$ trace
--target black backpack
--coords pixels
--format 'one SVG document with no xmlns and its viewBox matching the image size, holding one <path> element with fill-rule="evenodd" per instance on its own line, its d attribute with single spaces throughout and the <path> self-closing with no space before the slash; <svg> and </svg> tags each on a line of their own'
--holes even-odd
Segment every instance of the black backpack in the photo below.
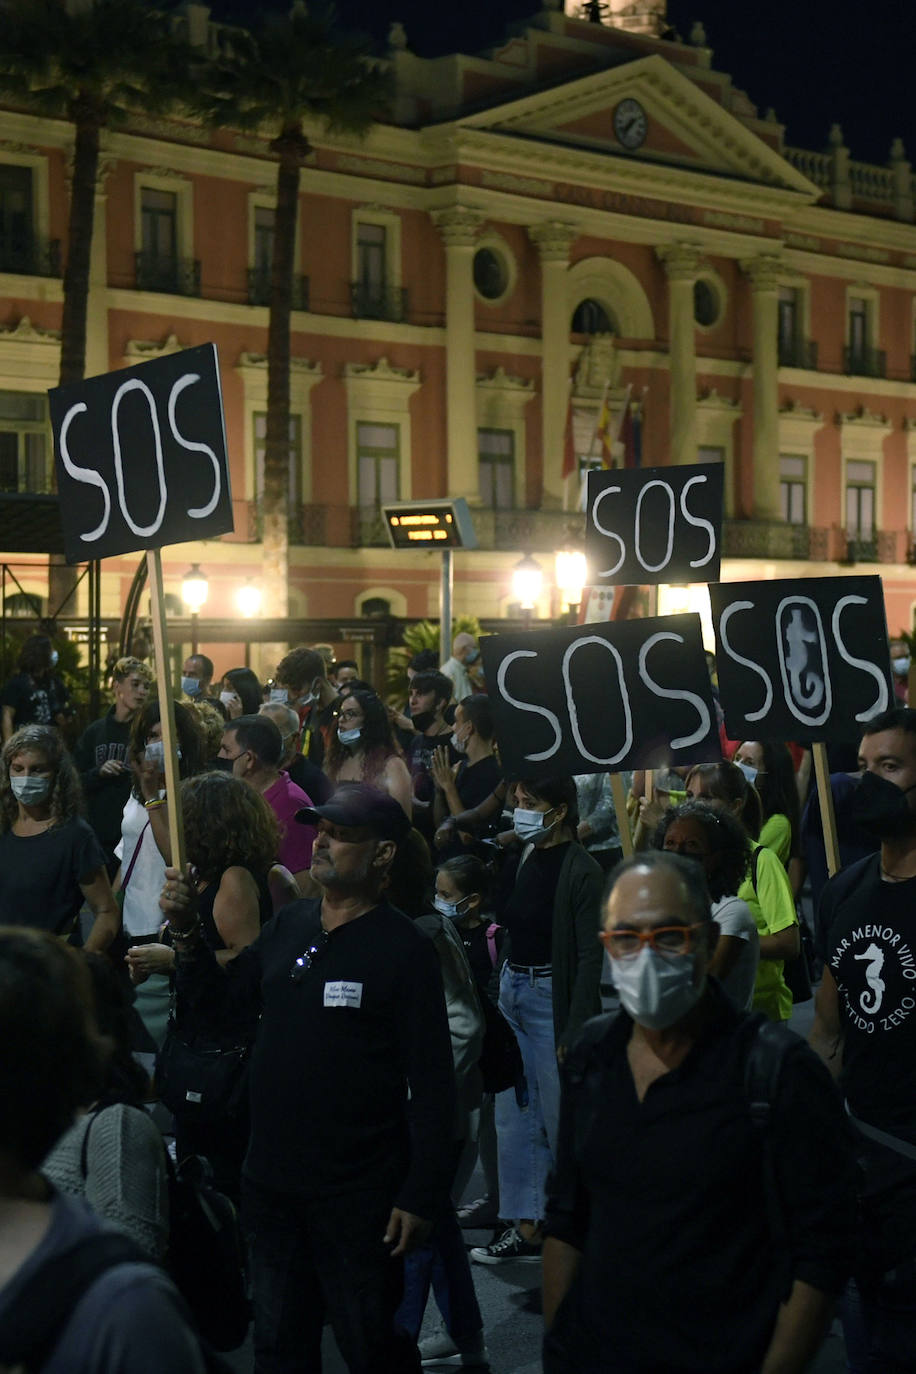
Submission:
<svg viewBox="0 0 916 1374">
<path fill-rule="evenodd" d="M 0 1325 L 0 1365 L 23 1370 L 27 1374 L 38 1374 L 51 1356 L 80 1300 L 104 1272 L 119 1265 L 130 1263 L 151 1264 L 149 1258 L 126 1236 L 112 1232 L 99 1232 L 82 1237 L 72 1246 L 48 1259 L 32 1276 L 23 1288 L 15 1305 Z M 200 1347 L 208 1374 L 231 1374 L 229 1365 L 202 1341 Z"/>
</svg>

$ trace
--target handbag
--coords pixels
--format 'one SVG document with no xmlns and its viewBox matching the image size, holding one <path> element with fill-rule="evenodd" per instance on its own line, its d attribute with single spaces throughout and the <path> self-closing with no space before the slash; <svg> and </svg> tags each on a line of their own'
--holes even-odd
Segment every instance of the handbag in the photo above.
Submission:
<svg viewBox="0 0 916 1374">
<path fill-rule="evenodd" d="M 479 1063 L 483 1090 L 490 1093 L 500 1092 L 513 1086 L 523 1071 L 521 1053 L 514 1033 L 510 1025 L 486 995 L 480 997 L 484 1015 L 485 1031 Z"/>
<path fill-rule="evenodd" d="M 240 1044 L 228 1048 L 196 1041 L 190 1044 L 182 1038 L 174 1018 L 170 1017 L 166 1036 L 156 1062 L 156 1079 L 160 1100 L 176 1117 L 180 1117 L 190 1124 L 211 1125 L 238 1113 L 247 1102 L 249 1044 Z"/>
</svg>

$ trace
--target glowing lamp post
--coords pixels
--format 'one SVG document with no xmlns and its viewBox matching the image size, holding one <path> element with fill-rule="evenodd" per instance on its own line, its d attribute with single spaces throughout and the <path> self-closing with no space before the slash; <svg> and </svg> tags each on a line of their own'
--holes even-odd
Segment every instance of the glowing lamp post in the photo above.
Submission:
<svg viewBox="0 0 916 1374">
<path fill-rule="evenodd" d="M 182 579 L 182 599 L 190 614 L 191 626 L 191 652 L 194 656 L 198 651 L 198 614 L 208 599 L 208 580 L 198 564 L 194 563 Z"/>
<path fill-rule="evenodd" d="M 246 579 L 245 583 L 236 591 L 236 603 L 239 611 L 243 618 L 249 620 L 254 618 L 260 613 L 262 602 L 262 590 L 250 579 Z M 246 635 L 244 651 L 245 667 L 250 667 L 250 640 Z"/>
<path fill-rule="evenodd" d="M 558 550 L 555 556 L 555 581 L 560 594 L 561 604 L 567 608 L 570 620 L 574 621 L 580 604 L 587 578 L 587 568 L 585 554 L 580 550 L 568 548 Z"/>
<path fill-rule="evenodd" d="M 543 572 L 538 562 L 529 555 L 525 555 L 514 567 L 512 573 L 512 587 L 514 600 L 520 605 L 525 621 L 529 622 L 541 593 L 543 578 Z"/>
</svg>

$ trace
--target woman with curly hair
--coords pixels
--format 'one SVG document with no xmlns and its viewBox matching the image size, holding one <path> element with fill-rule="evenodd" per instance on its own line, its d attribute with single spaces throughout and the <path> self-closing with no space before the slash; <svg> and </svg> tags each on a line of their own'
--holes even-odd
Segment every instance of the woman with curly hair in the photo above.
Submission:
<svg viewBox="0 0 916 1374">
<path fill-rule="evenodd" d="M 187 860 L 194 872 L 201 937 L 221 963 L 227 963 L 258 936 L 261 925 L 274 914 L 267 880 L 280 839 L 274 814 L 257 790 L 228 774 L 212 771 L 184 781 L 181 790 Z M 202 1154 L 210 1160 L 218 1187 L 237 1200 L 240 1171 L 248 1136 L 247 1094 L 241 1082 L 230 1111 L 214 1125 L 196 1121 L 193 1105 L 175 1112 L 175 1135 L 180 1159 L 189 1154 Z M 232 1004 L 230 1019 L 215 1021 L 204 1008 L 188 1005 L 180 996 L 176 1003 L 173 1032 L 184 1044 L 209 1050 L 233 1049 L 253 1042 L 257 1021 L 257 1008 Z M 152 973 L 171 973 L 175 967 L 175 949 L 165 940 L 129 948 L 127 956 L 133 982 L 141 983 Z M 168 1085 L 160 1080 L 160 1091 L 168 1098 Z"/>
<path fill-rule="evenodd" d="M 352 781 L 370 783 L 394 797 L 401 805 L 407 815 L 411 816 L 411 780 L 409 771 L 394 742 L 387 708 L 375 692 L 356 690 L 350 692 L 341 702 L 338 710 L 336 731 L 331 734 L 326 751 L 324 770 L 333 784 Z"/>
<path fill-rule="evenodd" d="M 77 771 L 55 728 L 32 723 L 13 733 L 0 754 L 0 924 L 36 927 L 67 938 L 75 930 L 82 905 L 86 901 L 95 919 L 85 947 L 100 952 L 110 945 L 119 928 L 120 919 L 107 874 L 105 855 L 83 814 L 82 794 Z"/>
<path fill-rule="evenodd" d="M 739 1008 L 749 1011 L 752 1005 L 760 951 L 759 936 L 752 912 L 745 901 L 736 895 L 748 869 L 751 846 L 743 826 L 730 812 L 696 801 L 689 801 L 665 813 L 654 836 L 652 847 L 696 860 L 702 864 L 713 903 L 712 914 L 720 933 L 708 971 L 716 976 Z"/>
</svg>

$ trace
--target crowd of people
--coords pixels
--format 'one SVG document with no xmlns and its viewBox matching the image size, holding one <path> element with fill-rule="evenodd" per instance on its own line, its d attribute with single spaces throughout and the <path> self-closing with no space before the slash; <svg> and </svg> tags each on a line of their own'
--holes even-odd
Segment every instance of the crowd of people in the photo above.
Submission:
<svg viewBox="0 0 916 1374">
<path fill-rule="evenodd" d="M 104 1225 L 129 1234 L 140 1249 L 82 1296 L 45 1368 L 133 1374 L 155 1366 L 127 1328 L 169 1327 L 170 1370 L 202 1367 L 188 1316 L 164 1276 L 143 1286 L 168 1245 L 166 1150 L 151 1111 L 157 1102 L 175 1156 L 202 1156 L 243 1219 L 257 1374 L 317 1370 L 327 1321 L 350 1370 L 366 1374 L 488 1365 L 473 1265 L 540 1264 L 544 1281 L 545 1368 L 550 1374 L 799 1373 L 808 1366 L 839 1298 L 852 1374 L 896 1374 L 916 1369 L 916 1117 L 910 1096 L 916 952 L 910 888 L 916 883 L 916 713 L 901 705 L 864 725 L 853 752 L 838 750 L 831 780 L 845 867 L 829 882 L 808 752 L 790 743 L 722 738 L 722 762 L 625 776 L 627 814 L 617 814 L 608 775 L 506 777 L 475 637 L 460 633 L 444 663 L 431 651 L 411 659 L 398 703 L 389 705 L 350 661 L 331 663 L 318 648 L 293 648 L 263 685 L 247 667 L 223 672 L 197 652 L 185 661 L 174 705 L 186 864 L 173 864 L 160 705 L 149 665 L 129 656 L 111 665 L 112 707 L 67 749 L 50 639 L 33 636 L 4 695 L 0 788 L 0 1020 L 6 1047 L 0 1074 L 0 1366 L 14 1363 L 4 1328 L 33 1272 Z M 810 974 L 804 900 L 810 884 L 820 901 L 809 922 L 822 971 L 810 1049 L 784 1029 Z M 439 1331 L 420 1339 L 429 1295 L 440 1311 Z M 493 1230 L 490 1242 L 466 1247 L 465 1230 Z M 465 1196 L 479 1163 L 483 1195 Z"/>
</svg>

